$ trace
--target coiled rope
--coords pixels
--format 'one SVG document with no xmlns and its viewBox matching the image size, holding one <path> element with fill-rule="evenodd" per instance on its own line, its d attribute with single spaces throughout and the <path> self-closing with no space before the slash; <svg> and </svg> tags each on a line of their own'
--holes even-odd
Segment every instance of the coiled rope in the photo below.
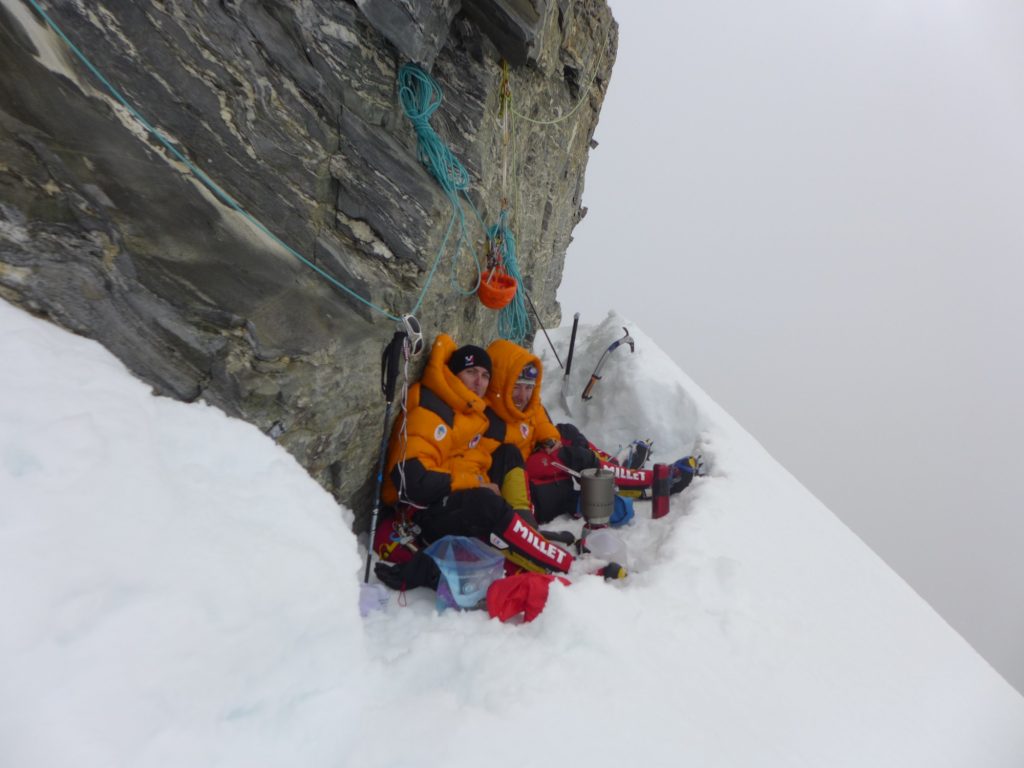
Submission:
<svg viewBox="0 0 1024 768">
<path fill-rule="evenodd" d="M 468 236 L 465 213 L 461 202 L 460 193 L 466 200 L 483 230 L 487 228 L 468 194 L 470 177 L 464 166 L 431 126 L 430 119 L 442 102 L 442 90 L 435 80 L 415 64 L 405 64 L 399 70 L 398 77 L 400 102 L 417 135 L 417 156 L 442 188 L 452 207 L 452 214 L 423 291 L 412 312 L 415 314 L 423 300 L 426 290 L 447 247 L 453 229 L 458 223 L 458 232 L 450 272 L 450 283 L 463 296 L 473 295 L 480 285 L 481 265 L 473 250 Z M 472 289 L 464 290 L 456 283 L 455 274 L 459 255 L 466 246 L 471 252 L 476 271 L 476 279 Z"/>
</svg>

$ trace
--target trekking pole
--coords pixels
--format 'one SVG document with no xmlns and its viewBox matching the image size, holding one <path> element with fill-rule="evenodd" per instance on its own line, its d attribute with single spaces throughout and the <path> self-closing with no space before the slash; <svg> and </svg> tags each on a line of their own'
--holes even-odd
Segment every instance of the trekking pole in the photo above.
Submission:
<svg viewBox="0 0 1024 768">
<path fill-rule="evenodd" d="M 380 508 L 380 500 L 389 434 L 389 427 L 398 376 L 400 359 L 408 337 L 406 331 L 396 331 L 392 339 L 382 352 L 381 367 L 381 386 L 386 402 L 383 431 L 383 437 L 381 442 L 370 528 L 364 577 L 364 584 L 368 583 Z"/>
<path fill-rule="evenodd" d="M 625 333 L 624 337 L 616 340 L 605 350 L 593 372 L 587 385 L 582 394 L 582 400 L 588 400 L 592 399 L 592 392 L 595 385 L 601 378 L 600 374 L 604 364 L 609 354 L 625 342 L 629 345 L 631 354 L 635 352 L 635 341 L 630 335 L 627 328 L 623 327 Z"/>
<path fill-rule="evenodd" d="M 580 315 L 578 311 L 574 316 L 569 347 L 564 372 L 561 391 L 561 398 L 563 407 L 569 416 L 572 416 L 571 410 L 568 403 L 568 393 L 569 379 L 573 357 Z"/>
<path fill-rule="evenodd" d="M 564 369 L 564 367 L 556 349 L 553 344 L 547 330 L 542 321 L 529 293 L 526 291 L 525 286 L 520 283 L 520 285 L 524 295 L 529 303 L 534 315 L 544 334 L 559 366 Z"/>
</svg>

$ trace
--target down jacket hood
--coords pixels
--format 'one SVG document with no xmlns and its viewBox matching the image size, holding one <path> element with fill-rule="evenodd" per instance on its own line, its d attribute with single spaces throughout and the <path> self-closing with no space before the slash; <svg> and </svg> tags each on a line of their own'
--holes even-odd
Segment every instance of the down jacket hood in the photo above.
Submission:
<svg viewBox="0 0 1024 768">
<path fill-rule="evenodd" d="M 458 347 L 450 336 L 442 333 L 438 335 L 432 346 L 430 356 L 421 379 L 422 384 L 431 390 L 456 411 L 465 413 L 476 411 L 483 415 L 487 405 L 486 401 L 469 390 L 458 377 L 447 367 L 447 362 Z"/>
<path fill-rule="evenodd" d="M 491 381 L 486 396 L 489 403 L 497 414 L 507 423 L 514 423 L 530 419 L 537 409 L 541 408 L 540 397 L 543 374 L 543 367 L 538 357 L 526 349 L 507 340 L 497 340 L 490 345 L 487 351 L 491 358 L 493 368 Z M 523 410 L 517 409 L 512 399 L 512 391 L 522 369 L 531 362 L 538 370 L 536 385 L 529 401 Z"/>
<path fill-rule="evenodd" d="M 543 368 L 538 358 L 529 351 L 506 340 L 497 340 L 487 350 L 492 359 L 493 371 L 490 385 L 486 394 L 487 401 L 493 411 L 506 425 L 504 442 L 513 444 L 519 449 L 525 461 L 535 449 L 538 443 L 550 440 L 560 440 L 559 431 L 551 422 L 542 404 L 541 397 L 541 387 L 543 376 Z M 531 363 L 539 369 L 536 384 L 530 400 L 522 411 L 512 403 L 512 391 L 523 367 Z"/>
</svg>

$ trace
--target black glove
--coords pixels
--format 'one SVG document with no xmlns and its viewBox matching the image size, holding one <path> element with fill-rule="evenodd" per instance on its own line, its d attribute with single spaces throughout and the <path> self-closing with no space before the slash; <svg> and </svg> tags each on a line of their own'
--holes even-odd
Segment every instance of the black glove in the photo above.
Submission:
<svg viewBox="0 0 1024 768">
<path fill-rule="evenodd" d="M 587 439 L 576 426 L 568 423 L 563 423 L 556 426 L 563 440 L 567 442 L 574 447 L 589 449 L 590 445 Z"/>
<path fill-rule="evenodd" d="M 514 512 L 518 514 L 525 522 L 535 529 L 539 529 L 539 524 L 533 512 L 528 509 L 515 509 Z"/>
<path fill-rule="evenodd" d="M 380 581 L 391 589 L 398 590 L 408 590 L 423 586 L 436 590 L 441 574 L 436 562 L 428 555 L 421 551 L 415 554 L 411 560 L 403 564 L 393 564 L 385 562 L 378 562 L 375 566 L 374 571 Z"/>
<path fill-rule="evenodd" d="M 628 575 L 627 570 L 622 566 L 614 562 L 609 562 L 606 566 L 598 571 L 598 574 L 603 576 L 606 581 L 625 579 Z"/>
<path fill-rule="evenodd" d="M 579 471 L 586 469 L 596 468 L 600 466 L 600 460 L 589 447 L 569 446 L 564 446 L 558 450 L 557 455 L 559 462 L 574 470 Z"/>
<path fill-rule="evenodd" d="M 570 546 L 576 543 L 576 539 L 572 532 L 566 531 L 540 530 L 540 532 L 547 540 Z"/>
</svg>

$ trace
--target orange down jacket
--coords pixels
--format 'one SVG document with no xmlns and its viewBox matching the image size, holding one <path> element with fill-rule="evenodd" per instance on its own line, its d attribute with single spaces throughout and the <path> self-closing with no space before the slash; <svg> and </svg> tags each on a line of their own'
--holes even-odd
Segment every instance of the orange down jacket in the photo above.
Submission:
<svg viewBox="0 0 1024 768">
<path fill-rule="evenodd" d="M 491 358 L 493 369 L 491 381 L 486 396 L 488 404 L 507 426 L 503 441 L 518 446 L 525 461 L 536 448 L 537 443 L 552 439 L 560 441 L 560 434 L 551 421 L 541 402 L 541 387 L 543 376 L 543 368 L 539 359 L 528 350 L 507 340 L 497 340 L 488 347 L 488 353 Z M 512 401 L 512 391 L 522 369 L 530 362 L 538 368 L 538 377 L 531 398 L 523 410 L 519 410 Z M 497 431 L 492 430 L 492 434 L 497 435 Z"/>
<path fill-rule="evenodd" d="M 421 380 L 409 388 L 405 418 L 400 414 L 390 437 L 382 495 L 382 502 L 392 505 L 398 502 L 401 488 L 401 501 L 425 508 L 455 491 L 479 487 L 488 481 L 487 474 L 491 464 L 491 453 L 501 442 L 493 435 L 487 436 L 492 420 L 486 413 L 486 402 L 471 392 L 446 365 L 457 346 L 448 334 L 440 334 L 435 341 Z"/>
</svg>

